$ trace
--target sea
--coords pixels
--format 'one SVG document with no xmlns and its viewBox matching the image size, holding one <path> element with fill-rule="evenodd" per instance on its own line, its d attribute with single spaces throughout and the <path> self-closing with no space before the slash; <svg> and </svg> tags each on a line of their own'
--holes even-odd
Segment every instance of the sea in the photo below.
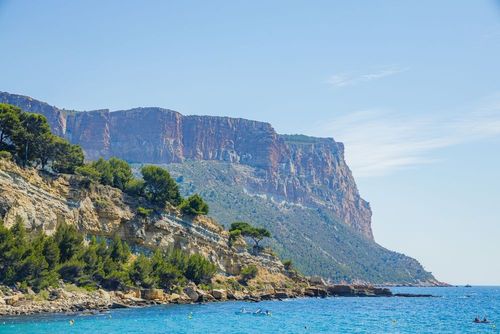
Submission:
<svg viewBox="0 0 500 334">
<path fill-rule="evenodd" d="M 0 333 L 115 333 L 119 334 L 134 333 L 339 333 L 500 333 L 500 287 L 434 287 L 432 288 L 391 288 L 395 292 L 421 294 L 431 294 L 436 297 L 423 298 L 387 297 L 359 297 L 303 298 L 278 301 L 265 301 L 257 303 L 241 302 L 232 302 L 186 305 L 167 305 L 142 308 L 120 309 L 94 315 L 72 314 L 43 315 L 11 317 L 0 317 Z M 489 323 L 472 323 L 476 316 L 487 317 Z M 271 315 L 253 314 L 260 309 L 263 314 L 267 309 Z"/>
</svg>

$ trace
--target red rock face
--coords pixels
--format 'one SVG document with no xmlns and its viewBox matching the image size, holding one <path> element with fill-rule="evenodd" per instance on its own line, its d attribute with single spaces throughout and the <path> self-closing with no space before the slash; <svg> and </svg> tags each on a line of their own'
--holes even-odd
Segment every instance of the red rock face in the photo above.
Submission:
<svg viewBox="0 0 500 334">
<path fill-rule="evenodd" d="M 371 211 L 368 203 L 360 197 L 350 170 L 344 161 L 344 146 L 330 138 L 320 138 L 278 135 L 269 123 L 224 117 L 198 116 L 184 116 L 175 111 L 158 108 L 141 108 L 111 112 L 104 110 L 85 112 L 72 112 L 59 109 L 27 97 L 4 93 L 0 93 L 0 102 L 15 104 L 27 111 L 40 113 L 46 116 L 54 132 L 73 143 L 80 144 L 85 151 L 87 159 L 94 160 L 100 157 L 108 158 L 114 156 L 133 162 L 166 164 L 188 160 L 215 160 L 248 165 L 258 169 L 260 178 L 247 185 L 252 191 L 267 194 L 278 200 L 283 200 L 304 205 L 325 207 L 333 211 L 338 218 L 372 240 L 371 221 Z"/>
</svg>

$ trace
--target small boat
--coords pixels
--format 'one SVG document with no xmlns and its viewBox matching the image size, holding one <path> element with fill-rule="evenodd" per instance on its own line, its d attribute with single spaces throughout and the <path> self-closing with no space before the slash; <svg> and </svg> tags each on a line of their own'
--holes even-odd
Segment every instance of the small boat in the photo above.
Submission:
<svg viewBox="0 0 500 334">
<path fill-rule="evenodd" d="M 260 316 L 272 316 L 272 312 L 268 310 L 257 309 L 256 311 L 251 311 L 244 308 L 242 308 L 238 311 L 234 313 L 238 315 L 246 314 Z"/>
<path fill-rule="evenodd" d="M 467 288 L 471 288 L 472 286 L 468 284 L 467 284 L 463 287 Z"/>
<path fill-rule="evenodd" d="M 482 324 L 488 324 L 491 322 L 485 318 L 482 320 L 476 317 L 473 321 L 473 323 Z"/>
</svg>

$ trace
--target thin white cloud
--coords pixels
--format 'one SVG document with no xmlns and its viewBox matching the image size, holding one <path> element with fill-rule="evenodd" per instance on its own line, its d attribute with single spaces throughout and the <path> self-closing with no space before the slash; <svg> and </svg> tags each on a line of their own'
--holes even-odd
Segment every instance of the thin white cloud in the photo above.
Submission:
<svg viewBox="0 0 500 334">
<path fill-rule="evenodd" d="M 424 164 L 433 163 L 438 160 L 431 154 L 437 150 L 459 144 L 496 136 L 500 136 L 500 101 L 458 117 L 445 117 L 433 116 L 423 117 L 407 116 L 400 113 L 381 110 L 368 110 L 352 113 L 338 118 L 319 127 L 320 134 L 326 136 L 333 136 L 337 140 L 345 143 L 347 161 L 356 177 L 367 177 L 383 175 L 402 168 L 409 168 Z"/>
<path fill-rule="evenodd" d="M 409 69 L 395 66 L 390 67 L 384 68 L 374 72 L 370 73 L 361 74 L 357 73 L 343 73 L 332 75 L 327 81 L 327 83 L 334 87 L 339 88 L 341 87 L 352 86 L 359 84 L 380 79 L 394 75 L 404 72 Z"/>
</svg>

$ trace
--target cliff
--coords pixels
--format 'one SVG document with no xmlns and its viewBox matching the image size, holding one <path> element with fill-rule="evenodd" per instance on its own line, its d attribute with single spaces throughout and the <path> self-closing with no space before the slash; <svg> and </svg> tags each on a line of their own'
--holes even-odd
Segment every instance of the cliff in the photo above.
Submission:
<svg viewBox="0 0 500 334">
<path fill-rule="evenodd" d="M 23 169 L 11 162 L 0 159 L 0 216 L 7 227 L 12 226 L 18 216 L 22 219 L 29 230 L 41 230 L 50 235 L 54 233 L 58 223 L 65 222 L 77 226 L 79 230 L 89 235 L 104 236 L 111 236 L 117 233 L 134 246 L 152 249 L 158 247 L 166 249 L 173 247 L 185 250 L 189 253 L 201 254 L 217 265 L 219 272 L 228 275 L 238 275 L 242 267 L 254 264 L 273 274 L 280 274 L 284 272 L 283 266 L 279 260 L 271 255 L 255 256 L 248 253 L 245 247 L 231 248 L 228 243 L 228 233 L 210 217 L 200 216 L 193 219 L 182 216 L 175 210 L 160 212 L 146 218 L 136 213 L 137 206 L 144 205 L 140 199 L 128 196 L 116 188 L 92 183 L 87 187 L 82 186 L 80 177 L 73 175 L 39 173 L 32 169 Z"/>
<path fill-rule="evenodd" d="M 116 156 L 133 163 L 151 163 L 165 165 L 177 178 L 185 195 L 200 192 L 211 207 L 211 214 L 225 226 L 236 220 L 244 220 L 267 227 L 273 234 L 272 244 L 282 258 L 292 258 L 300 270 L 309 275 L 321 275 L 336 281 L 408 284 L 431 282 L 435 279 L 415 260 L 404 255 L 389 251 L 375 243 L 371 227 L 371 210 L 369 204 L 361 198 L 350 170 L 344 159 L 344 145 L 331 138 L 317 138 L 298 135 L 279 135 L 269 123 L 225 117 L 199 116 L 186 116 L 171 110 L 159 108 L 140 108 L 118 111 L 101 110 L 82 112 L 61 109 L 28 97 L 0 92 L 0 102 L 13 104 L 27 111 L 40 113 L 46 116 L 54 132 L 83 147 L 87 160 Z"/>
<path fill-rule="evenodd" d="M 278 135 L 269 123 L 224 117 L 200 116 L 184 116 L 175 111 L 159 108 L 138 108 L 122 111 L 101 110 L 85 112 L 66 111 L 28 97 L 0 92 L 0 102 L 16 105 L 26 111 L 39 113 L 46 116 L 54 133 L 82 146 L 88 160 L 94 160 L 100 157 L 108 158 L 114 156 L 133 162 L 164 164 L 182 162 L 189 160 L 214 160 L 247 165 L 259 169 L 260 181 L 250 185 L 252 191 L 271 195 L 280 200 L 306 205 L 323 206 L 334 212 L 336 217 L 368 238 L 373 239 L 370 223 L 371 215 L 369 204 L 360 197 L 351 173 L 344 159 L 344 146 L 330 138 L 319 138 Z"/>
</svg>

